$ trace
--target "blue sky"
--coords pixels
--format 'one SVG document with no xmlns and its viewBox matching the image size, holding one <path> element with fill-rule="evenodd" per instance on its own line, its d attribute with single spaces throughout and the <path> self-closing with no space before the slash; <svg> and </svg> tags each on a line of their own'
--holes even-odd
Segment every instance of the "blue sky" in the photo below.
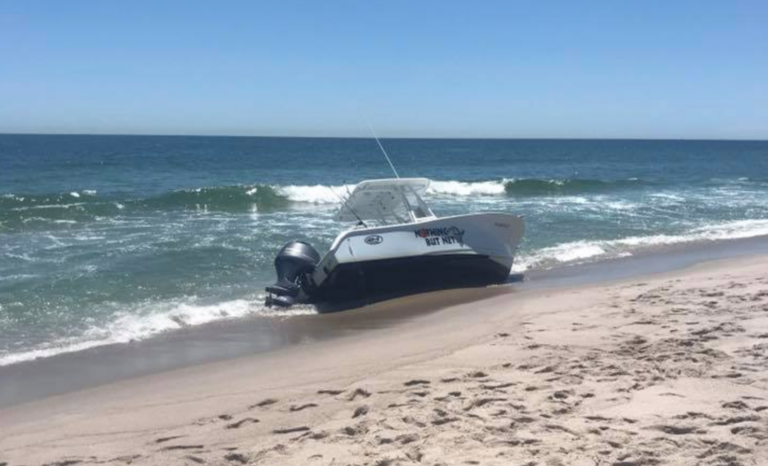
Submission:
<svg viewBox="0 0 768 466">
<path fill-rule="evenodd" d="M 366 114 L 382 136 L 429 137 L 583 137 L 768 139 L 768 1 L 419 1 L 397 0 L 343 1 L 41 1 L 0 1 L 0 132 L 254 135 L 367 136 Z"/>
</svg>

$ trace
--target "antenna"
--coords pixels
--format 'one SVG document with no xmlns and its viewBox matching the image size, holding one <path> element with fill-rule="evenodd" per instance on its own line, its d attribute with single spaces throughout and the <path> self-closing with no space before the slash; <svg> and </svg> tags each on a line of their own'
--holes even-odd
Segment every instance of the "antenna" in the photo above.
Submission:
<svg viewBox="0 0 768 466">
<path fill-rule="evenodd" d="M 400 178 L 394 166 L 387 153 L 376 134 L 370 122 L 366 116 L 366 122 L 369 129 L 374 138 L 389 164 L 395 175 L 398 179 Z"/>
</svg>

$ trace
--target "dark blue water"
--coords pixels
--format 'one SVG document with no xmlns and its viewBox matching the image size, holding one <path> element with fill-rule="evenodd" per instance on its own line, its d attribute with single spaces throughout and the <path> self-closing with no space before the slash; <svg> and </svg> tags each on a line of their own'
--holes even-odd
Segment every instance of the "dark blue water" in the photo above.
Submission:
<svg viewBox="0 0 768 466">
<path fill-rule="evenodd" d="M 191 325 L 254 314 L 279 315 L 261 307 L 261 289 L 273 279 L 272 262 L 275 251 L 290 239 L 305 239 L 324 251 L 342 227 L 333 220 L 339 193 L 360 180 L 392 176 L 374 140 L 365 139 L 1 135 L 0 140 L 0 365 L 107 343 L 124 342 Z M 490 210 L 525 214 L 528 230 L 515 270 L 542 268 L 630 255 L 655 247 L 768 234 L 768 143 L 715 141 L 529 140 L 384 140 L 385 145 L 401 176 L 427 177 L 434 181 L 426 199 L 438 215 Z M 300 308 L 293 313 L 314 312 Z"/>
</svg>

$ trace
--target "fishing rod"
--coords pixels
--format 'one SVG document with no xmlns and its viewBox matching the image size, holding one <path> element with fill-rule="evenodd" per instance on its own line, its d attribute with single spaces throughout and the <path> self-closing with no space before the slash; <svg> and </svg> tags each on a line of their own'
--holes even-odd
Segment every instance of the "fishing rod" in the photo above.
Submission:
<svg viewBox="0 0 768 466">
<path fill-rule="evenodd" d="M 337 193 L 335 191 L 332 186 L 329 186 L 329 188 L 336 196 L 341 201 L 342 205 L 346 207 L 354 216 L 359 222 L 359 224 L 361 224 L 365 227 L 367 228 L 367 225 L 358 215 L 347 203 L 345 199 Z"/>
</svg>

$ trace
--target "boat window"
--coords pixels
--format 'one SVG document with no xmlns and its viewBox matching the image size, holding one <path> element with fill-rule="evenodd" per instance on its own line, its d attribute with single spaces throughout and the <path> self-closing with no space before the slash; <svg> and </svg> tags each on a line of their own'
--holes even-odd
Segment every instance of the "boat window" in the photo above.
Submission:
<svg viewBox="0 0 768 466">
<path fill-rule="evenodd" d="M 414 218 L 417 219 L 429 217 L 433 217 L 433 214 L 429 208 L 417 193 L 411 188 L 405 188 L 403 193 L 407 206 L 412 213 Z"/>
<path fill-rule="evenodd" d="M 433 213 L 420 197 L 420 191 L 424 191 L 426 187 L 424 183 L 395 182 L 394 180 L 363 182 L 353 191 L 341 205 L 337 214 L 337 218 L 344 221 L 358 221 L 362 219 L 367 224 L 381 224 L 379 225 L 409 223 L 435 217 Z"/>
</svg>

